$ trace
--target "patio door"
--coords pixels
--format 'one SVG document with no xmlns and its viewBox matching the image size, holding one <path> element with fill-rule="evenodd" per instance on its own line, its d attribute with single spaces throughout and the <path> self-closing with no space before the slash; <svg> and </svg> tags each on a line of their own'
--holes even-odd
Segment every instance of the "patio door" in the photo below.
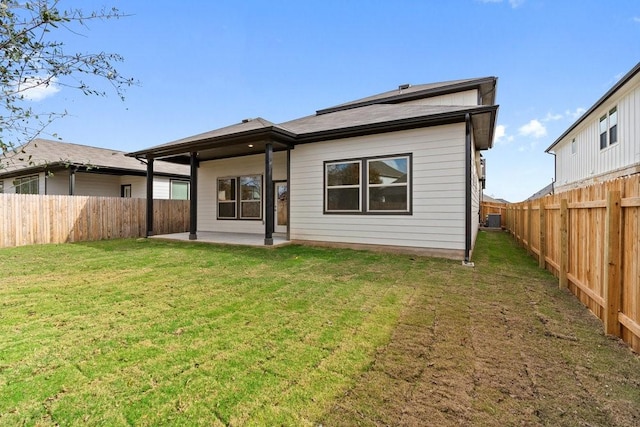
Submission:
<svg viewBox="0 0 640 427">
<path fill-rule="evenodd" d="M 286 233 L 288 221 L 288 186 L 286 181 L 274 182 L 274 194 L 275 198 L 274 209 L 275 210 L 274 215 L 275 221 L 274 228 L 274 232 L 281 233 Z"/>
</svg>

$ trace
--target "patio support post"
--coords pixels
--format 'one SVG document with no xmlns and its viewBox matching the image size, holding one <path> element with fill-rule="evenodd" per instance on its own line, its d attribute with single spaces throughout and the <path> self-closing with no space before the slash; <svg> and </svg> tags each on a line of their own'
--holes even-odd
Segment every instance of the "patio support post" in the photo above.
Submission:
<svg viewBox="0 0 640 427">
<path fill-rule="evenodd" d="M 197 240 L 197 184 L 198 166 L 197 153 L 193 151 L 190 155 L 190 229 L 189 240 Z"/>
<path fill-rule="evenodd" d="M 147 168 L 146 191 L 147 203 L 146 207 L 147 237 L 154 235 L 153 228 L 154 219 L 153 216 L 153 188 L 154 166 L 154 157 L 147 157 Z"/>
<path fill-rule="evenodd" d="M 290 239 L 290 225 L 291 217 L 290 213 L 291 197 L 291 180 L 290 182 L 291 176 L 290 170 L 291 162 L 291 150 L 290 146 L 287 146 L 286 155 L 286 162 L 287 184 L 287 211 L 286 240 L 289 241 Z"/>
<path fill-rule="evenodd" d="M 274 194 L 272 170 L 273 166 L 273 143 L 267 143 L 265 147 L 265 190 L 264 192 L 266 197 L 265 210 L 265 234 L 264 245 L 273 245 L 274 215 Z"/>
</svg>

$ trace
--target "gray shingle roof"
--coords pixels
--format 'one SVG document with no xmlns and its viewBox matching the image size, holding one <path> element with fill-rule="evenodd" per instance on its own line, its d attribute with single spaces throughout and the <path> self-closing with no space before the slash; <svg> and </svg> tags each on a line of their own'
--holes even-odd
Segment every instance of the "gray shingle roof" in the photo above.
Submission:
<svg viewBox="0 0 640 427">
<path fill-rule="evenodd" d="M 51 167 L 61 168 L 66 165 L 91 166 L 97 169 L 115 169 L 124 171 L 141 172 L 146 173 L 146 165 L 137 159 L 125 156 L 125 152 L 64 142 L 41 139 L 34 140 L 5 154 L 0 156 L 0 175 L 18 172 L 22 170 L 26 172 Z M 189 167 L 165 162 L 155 162 L 153 171 L 157 174 L 178 175 L 189 176 Z"/>
<path fill-rule="evenodd" d="M 312 133 L 363 126 L 379 123 L 383 123 L 414 118 L 434 116 L 449 113 L 477 109 L 479 106 L 447 106 L 388 104 L 374 104 L 356 108 L 337 111 L 331 113 L 309 116 L 283 123 L 278 126 L 302 136 Z"/>
</svg>

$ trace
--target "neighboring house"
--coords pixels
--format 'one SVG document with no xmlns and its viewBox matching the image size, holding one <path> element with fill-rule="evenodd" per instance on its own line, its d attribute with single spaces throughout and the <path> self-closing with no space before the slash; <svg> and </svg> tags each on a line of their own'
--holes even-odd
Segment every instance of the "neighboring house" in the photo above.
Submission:
<svg viewBox="0 0 640 427">
<path fill-rule="evenodd" d="M 146 198 L 146 176 L 147 166 L 141 161 L 125 156 L 125 152 L 43 139 L 36 139 L 27 144 L 0 156 L 0 192 L 49 195 L 70 195 Z M 155 197 L 161 199 L 187 199 L 189 194 L 189 166 L 159 162 L 154 173 L 153 185 Z"/>
<path fill-rule="evenodd" d="M 545 152 L 555 154 L 555 193 L 601 181 L 604 181 L 640 172 L 640 62 L 619 81 L 582 116 L 561 135 Z"/>
<path fill-rule="evenodd" d="M 530 201 L 534 200 L 550 195 L 554 194 L 554 183 L 552 182 L 540 190 L 539 190 L 524 201 Z"/>
<path fill-rule="evenodd" d="M 128 154 L 132 157 L 190 163 L 193 177 L 190 238 L 196 239 L 199 231 L 222 231 L 244 233 L 264 233 L 266 245 L 273 244 L 273 233 L 281 233 L 292 241 L 365 247 L 378 246 L 469 260 L 477 232 L 482 184 L 480 150 L 491 149 L 497 109 L 495 102 L 497 78 L 489 77 L 414 86 L 404 85 L 392 91 L 318 111 L 313 115 L 275 125 L 262 118 L 244 120 L 237 124 Z M 154 172 L 154 162 L 149 161 L 149 173 Z"/>
</svg>

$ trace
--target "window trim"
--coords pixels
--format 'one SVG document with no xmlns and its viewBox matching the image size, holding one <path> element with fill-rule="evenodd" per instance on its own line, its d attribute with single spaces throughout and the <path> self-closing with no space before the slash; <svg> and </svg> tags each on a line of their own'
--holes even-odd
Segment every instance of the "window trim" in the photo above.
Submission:
<svg viewBox="0 0 640 427">
<path fill-rule="evenodd" d="M 255 174 L 244 174 L 244 175 L 217 177 L 216 182 L 216 219 L 223 221 L 229 220 L 234 221 L 262 221 L 264 216 L 264 175 L 257 173 Z M 258 202 L 255 200 L 243 200 L 241 192 L 241 179 L 247 177 L 260 177 L 260 200 L 259 217 L 246 217 L 242 216 L 242 202 Z M 234 204 L 234 217 L 221 217 L 219 207 L 220 203 L 219 194 L 219 182 L 223 180 L 234 180 L 235 199 L 232 201 L 221 201 L 224 203 Z"/>
<path fill-rule="evenodd" d="M 413 215 L 413 157 L 412 153 L 395 154 L 363 157 L 325 161 L 323 163 L 323 214 L 330 215 L 371 215 L 375 216 L 380 215 Z M 369 162 L 379 160 L 393 159 L 396 158 L 407 158 L 407 210 L 373 210 L 369 209 L 369 189 L 389 186 L 385 185 L 373 184 L 372 188 L 368 182 L 369 176 Z M 341 211 L 328 209 L 328 195 L 327 166 L 331 164 L 342 163 L 347 163 L 349 162 L 360 163 L 359 203 L 360 209 L 357 211 Z M 394 185 L 399 187 L 403 187 L 406 185 Z"/>
</svg>

